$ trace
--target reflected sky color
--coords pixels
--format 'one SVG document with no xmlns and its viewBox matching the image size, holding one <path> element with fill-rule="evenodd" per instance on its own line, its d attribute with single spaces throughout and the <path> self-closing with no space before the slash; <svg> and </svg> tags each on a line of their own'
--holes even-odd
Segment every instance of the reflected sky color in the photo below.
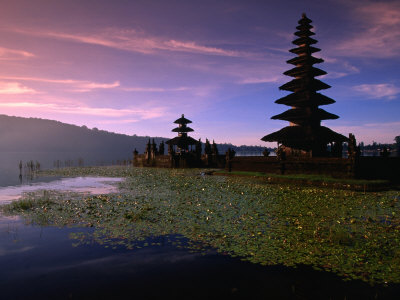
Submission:
<svg viewBox="0 0 400 300">
<path fill-rule="evenodd" d="M 49 182 L 40 182 L 27 185 L 0 187 L 0 204 L 10 203 L 13 200 L 21 198 L 22 194 L 28 192 L 33 192 L 41 190 L 51 190 L 64 191 L 81 192 L 93 194 L 105 194 L 119 191 L 116 183 L 120 182 L 124 179 L 120 178 L 98 177 L 77 177 L 75 178 L 65 178 Z"/>
<path fill-rule="evenodd" d="M 193 121 L 193 137 L 237 144 L 266 145 L 260 138 L 287 125 L 284 121 L 269 120 L 272 116 L 287 110 L 287 106 L 275 104 L 275 100 L 288 94 L 277 87 L 292 79 L 281 74 L 292 67 L 284 62 L 294 56 L 287 51 L 295 46 L 291 44 L 297 22 L 304 11 L 312 21 L 321 52 L 315 54 L 326 61 L 317 66 L 329 73 L 322 80 L 333 87 L 322 93 L 336 100 L 335 104 L 323 107 L 329 112 L 339 115 L 340 119 L 327 121 L 323 124 L 347 136 L 351 132 L 355 134 L 357 141 L 391 143 L 400 132 L 400 72 L 398 67 L 400 60 L 400 3 L 396 1 L 314 0 L 304 1 L 137 1 L 74 0 L 44 1 L 15 0 L 0 2 L 0 113 L 26 117 L 38 117 L 128 134 L 173 137 L 172 122 L 183 113 Z"/>
</svg>

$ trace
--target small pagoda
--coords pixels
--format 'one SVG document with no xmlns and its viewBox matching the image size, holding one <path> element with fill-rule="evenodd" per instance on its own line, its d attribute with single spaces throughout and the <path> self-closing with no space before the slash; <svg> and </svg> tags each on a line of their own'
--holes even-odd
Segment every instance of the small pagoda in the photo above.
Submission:
<svg viewBox="0 0 400 300">
<path fill-rule="evenodd" d="M 177 132 L 178 136 L 174 138 L 167 141 L 166 140 L 166 144 L 168 144 L 170 149 L 173 149 L 174 146 L 176 146 L 176 152 L 179 153 L 185 153 L 189 151 L 189 147 L 191 147 L 198 144 L 198 141 L 189 136 L 188 137 L 188 132 L 193 132 L 194 130 L 186 125 L 192 123 L 192 121 L 185 118 L 183 113 L 181 117 L 173 122 L 179 126 L 173 129 L 172 128 L 172 132 Z"/>
<path fill-rule="evenodd" d="M 287 61 L 287 63 L 296 66 L 282 74 L 295 78 L 294 79 L 278 88 L 292 93 L 275 101 L 275 103 L 290 106 L 291 108 L 280 114 L 270 117 L 274 119 L 289 121 L 289 126 L 285 127 L 280 130 L 264 136 L 261 140 L 268 142 L 278 142 L 278 148 L 284 149 L 286 156 L 295 153 L 312 157 L 321 157 L 328 156 L 327 145 L 331 143 L 331 153 L 336 152 L 335 156 L 341 156 L 341 151 L 342 143 L 348 140 L 346 137 L 329 129 L 321 125 L 321 120 L 338 119 L 337 115 L 328 112 L 318 107 L 336 102 L 332 99 L 317 92 L 331 87 L 314 77 L 327 74 L 326 72 L 312 65 L 322 63 L 323 59 L 311 55 L 321 50 L 310 45 L 316 44 L 318 41 L 310 37 L 316 33 L 309 30 L 314 27 L 309 23 L 313 22 L 303 14 L 296 27 L 298 31 L 294 33 L 297 37 L 292 43 L 298 47 L 288 51 L 298 56 Z"/>
</svg>

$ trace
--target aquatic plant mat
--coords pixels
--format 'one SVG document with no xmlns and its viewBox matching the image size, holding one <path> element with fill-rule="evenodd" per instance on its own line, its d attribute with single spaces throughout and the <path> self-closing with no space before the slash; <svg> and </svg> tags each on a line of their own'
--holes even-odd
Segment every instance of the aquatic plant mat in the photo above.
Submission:
<svg viewBox="0 0 400 300">
<path fill-rule="evenodd" d="M 395 190 L 400 190 L 400 183 L 397 181 L 393 181 L 382 179 L 377 179 L 373 180 L 363 179 L 337 178 L 327 175 L 305 174 L 290 174 L 284 175 L 264 173 L 262 172 L 240 171 L 235 171 L 229 172 L 225 170 L 216 170 L 214 174 L 216 175 L 233 176 L 242 176 L 265 177 L 269 183 L 299 185 L 303 185 L 341 189 L 368 192 L 372 191 Z"/>
<path fill-rule="evenodd" d="M 396 191 L 369 193 L 311 187 L 271 185 L 264 178 L 244 177 L 204 176 L 199 169 L 184 170 L 122 167 L 64 168 L 49 172 L 45 175 L 79 176 L 88 175 L 127 177 L 120 185 L 120 193 L 92 196 L 75 193 L 61 193 L 50 191 L 27 194 L 20 200 L 2 207 L 3 213 L 21 215 L 29 222 L 43 225 L 66 226 L 88 226 L 96 228 L 92 233 L 76 233 L 71 236 L 76 244 L 99 243 L 109 247 L 121 247 L 133 248 L 147 246 L 143 242 L 148 238 L 169 235 L 178 235 L 190 240 L 184 246 L 197 251 L 212 248 L 224 253 L 261 265 L 283 265 L 288 266 L 309 265 L 316 269 L 334 272 L 346 280 L 360 279 L 371 284 L 400 283 L 400 193 Z"/>
</svg>

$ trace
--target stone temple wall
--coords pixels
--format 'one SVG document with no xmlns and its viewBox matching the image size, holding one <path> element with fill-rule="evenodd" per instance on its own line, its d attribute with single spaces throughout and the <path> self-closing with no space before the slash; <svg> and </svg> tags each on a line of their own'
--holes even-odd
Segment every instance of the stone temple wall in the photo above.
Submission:
<svg viewBox="0 0 400 300">
<path fill-rule="evenodd" d="M 282 160 L 277 157 L 247 156 L 241 156 L 230 158 L 224 155 L 202 155 L 200 159 L 189 155 L 186 158 L 178 155 L 158 155 L 149 157 L 145 154 L 135 154 L 132 162 L 135 167 L 187 168 L 216 168 L 225 169 L 229 171 L 241 171 L 260 172 L 274 174 L 305 174 L 328 175 L 339 178 L 381 179 L 400 180 L 400 157 L 370 157 L 346 158 L 318 158 L 292 157 Z"/>
<path fill-rule="evenodd" d="M 339 178 L 381 179 L 400 180 L 400 157 L 359 157 L 355 159 L 347 158 L 296 158 L 294 157 L 283 160 L 281 160 L 276 157 L 235 157 L 227 161 L 225 169 L 233 171 L 242 171 L 259 172 L 275 174 L 305 174 L 328 175 Z"/>
</svg>

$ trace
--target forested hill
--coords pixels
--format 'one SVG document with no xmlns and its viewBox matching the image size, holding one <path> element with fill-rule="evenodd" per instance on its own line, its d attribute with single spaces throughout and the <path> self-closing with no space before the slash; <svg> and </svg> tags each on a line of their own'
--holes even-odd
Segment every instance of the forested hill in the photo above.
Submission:
<svg viewBox="0 0 400 300">
<path fill-rule="evenodd" d="M 132 151 L 136 148 L 140 154 L 144 152 L 148 140 L 154 138 L 147 136 L 139 136 L 135 135 L 129 136 L 96 129 L 90 129 L 85 126 L 78 126 L 64 123 L 57 121 L 35 118 L 26 118 L 3 115 L 0 115 L 0 152 L 59 153 L 60 160 L 71 156 L 70 153 L 75 153 L 72 157 L 79 155 L 86 158 L 94 155 L 98 158 L 102 158 L 109 160 L 120 158 L 129 159 L 132 157 Z M 237 146 L 230 144 L 219 144 L 216 140 L 219 153 L 223 154 L 230 148 L 238 152 L 259 155 L 266 148 L 259 146 Z M 154 137 L 157 146 L 162 141 L 168 140 L 170 138 Z M 202 139 L 204 152 L 204 144 L 205 140 Z"/>
<path fill-rule="evenodd" d="M 118 134 L 96 129 L 89 129 L 85 126 L 79 126 L 67 124 L 61 122 L 50 120 L 34 118 L 25 118 L 0 115 L 0 152 L 93 152 L 126 154 L 127 158 L 131 157 L 134 147 L 142 154 L 150 137 L 136 136 L 137 135 L 130 136 L 122 134 Z M 167 138 L 154 137 L 157 145 L 163 140 L 167 140 Z"/>
</svg>

